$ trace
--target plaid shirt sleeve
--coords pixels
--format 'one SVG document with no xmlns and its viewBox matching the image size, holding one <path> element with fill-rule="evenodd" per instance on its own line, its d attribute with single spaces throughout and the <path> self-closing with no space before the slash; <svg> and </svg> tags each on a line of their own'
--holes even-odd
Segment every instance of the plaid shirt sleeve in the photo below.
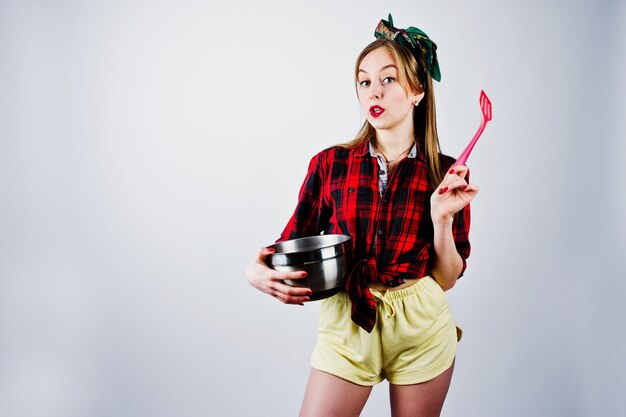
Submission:
<svg viewBox="0 0 626 417">
<path fill-rule="evenodd" d="M 321 231 L 325 229 L 328 222 L 328 218 L 326 206 L 323 200 L 323 191 L 325 175 L 325 164 L 324 152 L 320 152 L 311 159 L 306 176 L 299 192 L 297 205 L 294 212 L 285 228 L 276 242 L 320 234 Z"/>
<path fill-rule="evenodd" d="M 463 275 L 467 265 L 466 259 L 469 257 L 471 248 L 469 240 L 470 220 L 470 204 L 468 204 L 455 215 L 453 223 L 453 235 L 455 242 L 456 248 L 463 261 L 462 269 L 459 278 Z M 469 170 L 465 179 L 469 184 Z"/>
</svg>

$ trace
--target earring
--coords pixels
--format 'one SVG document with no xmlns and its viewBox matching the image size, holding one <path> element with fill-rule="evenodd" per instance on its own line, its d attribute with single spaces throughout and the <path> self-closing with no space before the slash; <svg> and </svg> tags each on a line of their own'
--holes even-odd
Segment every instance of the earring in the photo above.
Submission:
<svg viewBox="0 0 626 417">
<path fill-rule="evenodd" d="M 416 107 L 419 105 L 420 100 L 416 100 L 414 104 Z"/>
</svg>

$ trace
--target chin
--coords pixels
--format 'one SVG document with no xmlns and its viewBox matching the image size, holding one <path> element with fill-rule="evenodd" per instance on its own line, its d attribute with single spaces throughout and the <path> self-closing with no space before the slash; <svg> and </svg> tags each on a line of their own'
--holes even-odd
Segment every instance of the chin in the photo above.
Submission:
<svg viewBox="0 0 626 417">
<path fill-rule="evenodd" d="M 379 121 L 375 120 L 369 122 L 372 127 L 377 130 L 383 130 L 389 128 L 389 124 L 382 121 Z"/>
</svg>

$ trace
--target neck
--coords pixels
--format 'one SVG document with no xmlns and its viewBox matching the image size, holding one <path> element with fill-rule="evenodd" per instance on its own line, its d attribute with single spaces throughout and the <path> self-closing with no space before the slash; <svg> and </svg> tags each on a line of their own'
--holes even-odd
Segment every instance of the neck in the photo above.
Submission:
<svg viewBox="0 0 626 417">
<path fill-rule="evenodd" d="M 378 149 L 390 158 L 401 153 L 412 146 L 415 141 L 413 131 L 407 134 L 401 136 L 395 135 L 390 132 L 378 130 L 376 133 L 376 145 Z"/>
<path fill-rule="evenodd" d="M 390 129 L 376 129 L 376 143 L 379 149 L 391 158 L 405 150 L 415 142 L 415 138 L 412 117 L 408 117 L 400 123 L 394 126 Z"/>
</svg>

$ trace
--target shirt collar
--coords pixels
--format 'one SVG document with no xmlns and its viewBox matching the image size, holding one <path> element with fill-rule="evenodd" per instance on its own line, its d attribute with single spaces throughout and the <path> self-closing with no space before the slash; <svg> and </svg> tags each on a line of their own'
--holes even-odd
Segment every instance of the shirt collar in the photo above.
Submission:
<svg viewBox="0 0 626 417">
<path fill-rule="evenodd" d="M 372 152 L 373 148 L 371 140 L 366 140 L 355 148 L 354 149 L 354 155 L 359 156 L 363 156 L 370 155 L 375 157 L 377 152 Z M 426 158 L 424 154 L 423 146 L 421 146 L 416 143 L 411 149 L 408 156 L 413 159 L 416 158 L 426 162 Z"/>
<path fill-rule="evenodd" d="M 364 156 L 368 154 L 373 157 L 376 157 L 376 152 L 373 145 L 369 139 L 355 148 L 355 154 L 358 156 Z M 412 159 L 418 158 L 425 161 L 422 151 L 421 153 L 421 148 L 414 144 L 407 156 Z"/>
</svg>

